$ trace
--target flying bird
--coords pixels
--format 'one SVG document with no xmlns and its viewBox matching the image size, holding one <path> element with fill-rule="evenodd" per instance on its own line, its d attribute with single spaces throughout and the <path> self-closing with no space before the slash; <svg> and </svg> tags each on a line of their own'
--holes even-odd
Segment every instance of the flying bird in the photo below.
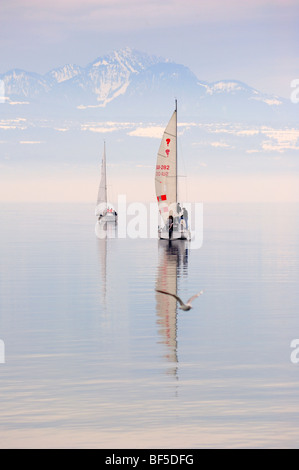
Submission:
<svg viewBox="0 0 299 470">
<path fill-rule="evenodd" d="M 191 309 L 192 308 L 191 304 L 193 300 L 205 292 L 202 290 L 198 293 L 194 295 L 189 299 L 188 299 L 187 303 L 184 303 L 177 295 L 164 291 L 156 289 L 157 292 L 165 294 L 172 296 L 180 303 L 180 307 L 179 308 L 185 311 L 187 311 Z"/>
</svg>

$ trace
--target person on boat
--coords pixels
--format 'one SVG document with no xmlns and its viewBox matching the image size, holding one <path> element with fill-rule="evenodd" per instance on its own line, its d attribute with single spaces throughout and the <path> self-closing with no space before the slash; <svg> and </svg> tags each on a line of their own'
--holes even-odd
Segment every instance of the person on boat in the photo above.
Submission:
<svg viewBox="0 0 299 470">
<path fill-rule="evenodd" d="M 181 209 L 180 203 L 177 203 L 176 212 L 176 216 L 174 222 L 177 224 L 179 224 L 181 217 L 182 211 L 182 207 Z"/>
<path fill-rule="evenodd" d="M 168 222 L 169 238 L 169 239 L 172 238 L 173 229 L 173 225 L 174 219 L 173 220 L 172 210 L 169 215 Z"/>
<path fill-rule="evenodd" d="M 182 217 L 185 222 L 186 225 L 186 229 L 188 229 L 188 212 L 186 208 L 183 208 L 183 212 Z"/>
</svg>

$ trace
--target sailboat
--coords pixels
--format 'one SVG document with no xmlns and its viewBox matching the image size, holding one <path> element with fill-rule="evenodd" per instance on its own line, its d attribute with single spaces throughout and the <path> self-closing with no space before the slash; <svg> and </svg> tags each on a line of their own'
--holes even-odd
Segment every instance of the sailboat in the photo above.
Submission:
<svg viewBox="0 0 299 470">
<path fill-rule="evenodd" d="M 182 209 L 178 203 L 178 180 L 177 169 L 178 165 L 177 144 L 177 99 L 175 102 L 175 109 L 167 126 L 164 132 L 158 153 L 157 158 L 155 180 L 156 195 L 160 214 L 163 220 L 164 226 L 158 228 L 158 236 L 160 239 L 177 240 L 175 239 L 187 240 L 191 240 L 191 233 L 188 227 L 188 215 L 186 210 Z"/>
<path fill-rule="evenodd" d="M 98 192 L 97 202 L 95 212 L 96 217 L 97 217 L 99 222 L 102 223 L 110 222 L 117 223 L 117 213 L 113 208 L 108 205 L 107 194 L 107 189 L 106 166 L 106 145 L 104 141 L 104 148 L 102 160 L 101 171 L 101 177 L 100 184 Z"/>
</svg>

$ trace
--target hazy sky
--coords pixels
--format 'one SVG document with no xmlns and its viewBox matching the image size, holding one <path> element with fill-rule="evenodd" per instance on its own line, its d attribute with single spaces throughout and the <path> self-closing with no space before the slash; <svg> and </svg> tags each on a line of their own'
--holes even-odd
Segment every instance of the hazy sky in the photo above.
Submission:
<svg viewBox="0 0 299 470">
<path fill-rule="evenodd" d="M 0 6 L 0 73 L 16 68 L 43 73 L 66 63 L 74 63 L 84 66 L 99 56 L 126 46 L 166 57 L 190 67 L 200 79 L 210 81 L 231 78 L 243 81 L 263 91 L 289 97 L 291 80 L 299 77 L 298 35 L 299 0 L 101 0 L 2 0 Z"/>
<path fill-rule="evenodd" d="M 241 80 L 263 92 L 276 94 L 289 99 L 293 89 L 290 85 L 292 80 L 299 79 L 298 34 L 299 0 L 78 0 L 0 0 L 0 74 L 14 68 L 43 73 L 70 62 L 84 67 L 98 57 L 127 46 L 148 53 L 168 58 L 189 67 L 201 80 L 214 81 L 225 79 Z M 294 162 L 290 169 L 282 151 L 290 147 L 297 151 L 297 135 L 286 143 L 285 133 L 290 134 L 289 130 L 282 129 L 282 135 L 265 137 L 268 147 L 263 163 L 258 160 L 257 174 L 246 174 L 246 167 L 241 174 L 206 174 L 211 162 L 201 169 L 200 193 L 196 193 L 198 185 L 196 179 L 190 186 L 196 192 L 188 195 L 194 200 L 251 201 L 279 201 L 299 200 L 299 191 Z M 22 162 L 31 157 L 34 142 L 24 142 L 26 136 L 19 142 L 12 141 L 11 146 L 0 154 L 0 166 L 4 180 L 0 186 L 0 201 L 18 200 L 20 192 L 23 200 L 76 200 L 80 193 L 80 200 L 93 201 L 96 196 L 99 177 L 91 163 L 86 171 L 76 170 L 76 161 L 72 162 L 75 167 L 66 173 L 62 171 L 63 165 L 36 169 L 34 174 L 23 166 L 16 170 L 14 149 L 23 146 Z M 151 165 L 155 165 L 149 159 L 148 169 L 140 170 L 140 184 L 145 201 L 155 199 Z M 134 182 L 130 185 L 120 166 L 119 173 L 109 170 L 115 186 L 122 193 L 127 193 L 129 199 L 135 197 L 136 192 Z M 282 166 L 281 174 L 265 170 L 262 177 L 258 172 L 260 167 L 279 158 Z M 37 128 L 33 138 L 46 148 L 49 143 L 44 141 Z M 41 149 L 39 161 L 48 162 Z M 104 135 L 100 134 L 97 145 L 101 146 Z M 12 137 L 7 133 L 0 144 Z M 153 162 L 156 155 L 153 149 Z M 130 193 L 130 186 L 135 189 Z"/>
</svg>

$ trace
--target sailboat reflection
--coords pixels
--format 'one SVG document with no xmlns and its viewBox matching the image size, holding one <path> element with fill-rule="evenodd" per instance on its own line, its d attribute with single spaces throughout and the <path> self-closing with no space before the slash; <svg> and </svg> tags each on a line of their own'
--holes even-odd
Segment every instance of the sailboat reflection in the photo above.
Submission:
<svg viewBox="0 0 299 470">
<path fill-rule="evenodd" d="M 116 224 L 112 224 L 106 221 L 97 221 L 95 225 L 95 233 L 97 238 L 106 240 L 112 238 L 117 238 L 118 228 Z"/>
<path fill-rule="evenodd" d="M 101 222 L 97 221 L 95 228 L 95 233 L 98 239 L 98 243 L 100 263 L 101 267 L 102 293 L 102 297 L 105 309 L 106 307 L 106 302 L 107 280 L 107 252 L 108 248 L 109 240 L 117 237 L 117 225 L 105 222 Z"/>
<path fill-rule="evenodd" d="M 173 241 L 159 240 L 159 262 L 156 285 L 156 289 L 164 290 L 177 295 L 178 279 L 183 276 L 187 276 L 189 246 L 189 242 L 181 240 Z M 177 326 L 177 300 L 171 296 L 156 293 L 156 299 L 157 321 L 159 328 L 158 332 L 162 338 L 162 343 L 166 344 L 166 350 L 165 357 L 172 365 L 169 372 L 177 377 L 178 361 Z"/>
</svg>

